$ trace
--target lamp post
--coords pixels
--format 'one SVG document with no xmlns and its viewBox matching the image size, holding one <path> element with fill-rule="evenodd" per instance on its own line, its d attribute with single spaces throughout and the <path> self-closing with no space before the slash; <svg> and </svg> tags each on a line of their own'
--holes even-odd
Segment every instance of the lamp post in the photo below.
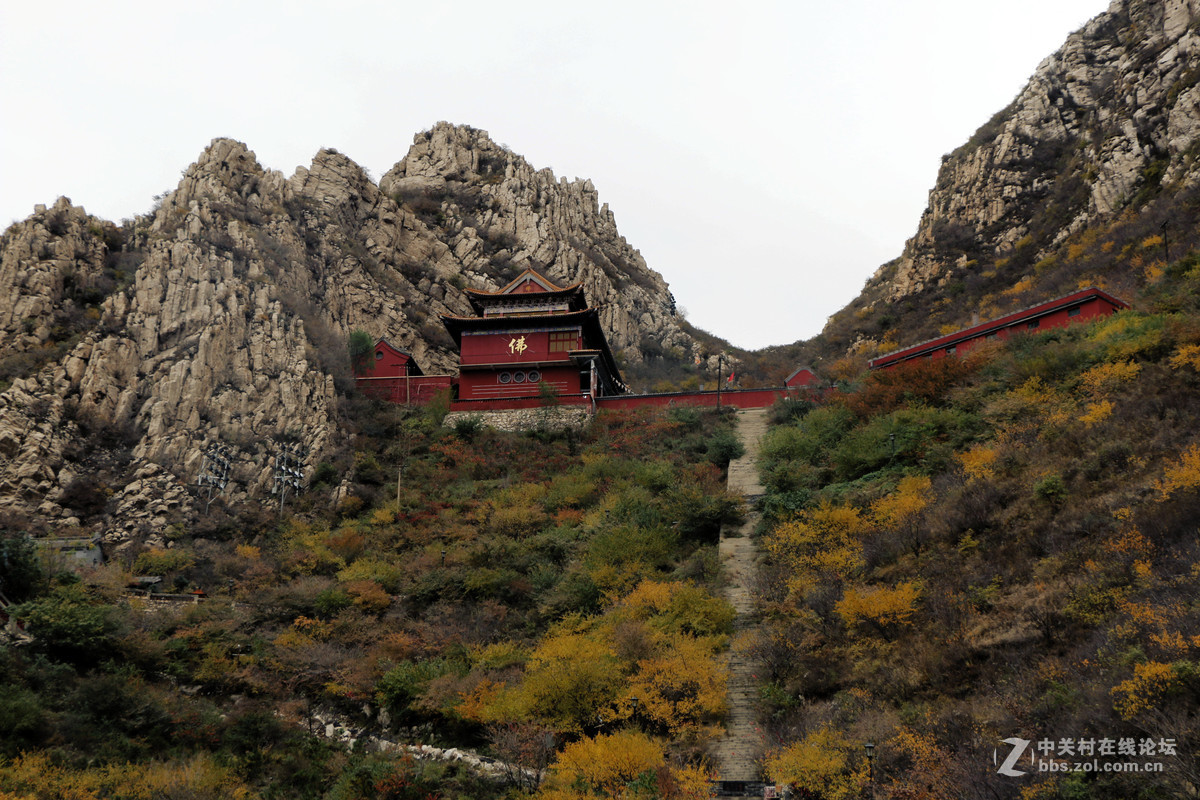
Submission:
<svg viewBox="0 0 1200 800">
<path fill-rule="evenodd" d="M 718 355 L 718 377 L 716 397 L 716 406 L 719 411 L 721 407 L 721 395 L 722 371 L 724 360 L 724 356 L 723 353 Z"/>
<path fill-rule="evenodd" d="M 868 763 L 869 771 L 868 786 L 873 787 L 873 764 L 875 756 L 874 749 L 876 745 L 872 742 L 868 742 L 863 744 Z"/>
</svg>

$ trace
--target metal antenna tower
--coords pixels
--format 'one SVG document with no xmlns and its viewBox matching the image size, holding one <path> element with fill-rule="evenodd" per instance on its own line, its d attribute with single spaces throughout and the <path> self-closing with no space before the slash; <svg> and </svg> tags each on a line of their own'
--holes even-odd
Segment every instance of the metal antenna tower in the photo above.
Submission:
<svg viewBox="0 0 1200 800">
<path fill-rule="evenodd" d="M 206 490 L 207 494 L 205 509 L 206 515 L 216 494 L 224 491 L 228 481 L 231 451 L 227 446 L 217 444 L 211 446 L 204 455 L 197 484 L 203 494 Z"/>
<path fill-rule="evenodd" d="M 275 457 L 274 485 L 271 492 L 279 496 L 279 510 L 282 515 L 287 494 L 290 489 L 293 494 L 297 494 L 303 486 L 303 464 L 305 455 L 302 445 L 298 443 L 280 445 Z"/>
</svg>

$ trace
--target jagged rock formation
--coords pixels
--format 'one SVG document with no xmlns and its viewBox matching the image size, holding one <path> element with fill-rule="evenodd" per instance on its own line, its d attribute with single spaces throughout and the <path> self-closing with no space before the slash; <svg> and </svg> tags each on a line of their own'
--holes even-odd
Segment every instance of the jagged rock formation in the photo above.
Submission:
<svg viewBox="0 0 1200 800">
<path fill-rule="evenodd" d="M 600 309 L 601 319 L 612 346 L 632 361 L 642 358 L 643 337 L 652 336 L 659 348 L 676 348 L 689 355 L 695 344 L 682 328 L 667 284 L 618 233 L 614 217 L 606 205 L 601 206 L 592 181 L 557 180 L 549 168 L 537 171 L 523 158 L 492 142 L 483 131 L 441 123 L 416 137 L 407 157 L 381 179 L 381 189 L 440 223 L 433 230 L 461 265 L 459 274 L 471 285 L 495 290 L 528 266 L 563 284 L 582 282 L 590 303 Z"/>
<path fill-rule="evenodd" d="M 1075 232 L 1145 204 L 1162 186 L 1177 191 L 1197 183 L 1196 145 L 1200 136 L 1200 32 L 1196 31 L 1200 4 L 1194 0 L 1114 0 L 1109 9 L 1072 35 L 1058 52 L 1044 60 L 1020 96 L 978 131 L 968 143 L 945 158 L 917 232 L 898 259 L 883 266 L 868 284 L 867 299 L 893 302 L 959 278 L 1025 248 L 1043 259 Z"/>
<path fill-rule="evenodd" d="M 466 285 L 495 288 L 526 266 L 536 266 L 557 281 L 583 281 L 617 348 L 629 361 L 640 361 L 645 338 L 689 356 L 696 345 L 679 324 L 665 283 L 616 232 L 615 222 L 589 182 L 560 182 L 491 142 L 484 132 L 443 123 L 416 138 L 410 153 L 376 186 L 360 167 L 334 150 L 324 150 L 290 178 L 263 168 L 244 144 L 215 139 L 152 214 L 123 229 L 91 217 L 65 199 L 7 230 L 0 247 L 0 378 L 10 382 L 0 398 L 0 512 L 35 514 L 57 527 L 101 528 L 111 543 L 161 541 L 164 528 L 195 513 L 195 503 L 185 484 L 194 484 L 206 449 L 219 443 L 233 448 L 232 499 L 264 498 L 272 485 L 275 446 L 286 441 L 302 445 L 308 469 L 345 438 L 338 412 L 339 392 L 349 386 L 345 343 L 351 330 L 362 329 L 412 351 L 426 372 L 449 371 L 457 361 L 437 314 L 470 312 L 462 290 Z"/>
</svg>

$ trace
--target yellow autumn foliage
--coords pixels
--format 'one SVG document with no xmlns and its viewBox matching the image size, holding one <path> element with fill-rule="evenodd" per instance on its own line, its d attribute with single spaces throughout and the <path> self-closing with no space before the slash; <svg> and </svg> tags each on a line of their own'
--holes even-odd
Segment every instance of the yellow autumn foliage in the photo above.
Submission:
<svg viewBox="0 0 1200 800">
<path fill-rule="evenodd" d="M 109 764 L 81 770 L 56 765 L 48 755 L 41 753 L 22 754 L 6 764 L 0 772 L 0 797 L 21 800 L 37 798 L 61 798 L 68 800 L 155 800 L 168 797 L 185 797 L 194 800 L 250 800 L 258 796 L 240 780 L 233 771 L 219 764 L 208 754 L 200 754 L 181 762 L 154 762 L 139 764 Z"/>
<path fill-rule="evenodd" d="M 620 731 L 612 734 L 602 734 L 592 738 L 585 738 L 564 747 L 551 769 L 546 791 L 539 796 L 546 798 L 583 797 L 594 796 L 616 798 L 624 796 L 628 785 L 647 773 L 652 773 L 665 764 L 665 751 L 662 743 L 640 732 Z M 563 790 L 575 790 L 576 794 L 561 794 Z"/>
<path fill-rule="evenodd" d="M 853 759 L 851 754 L 860 749 L 847 740 L 845 736 L 827 724 L 769 758 L 765 766 L 767 775 L 773 782 L 789 785 L 829 800 L 850 800 L 861 796 L 868 779 L 868 766 L 863 759 Z"/>
<path fill-rule="evenodd" d="M 657 581 L 646 579 L 615 606 L 608 615 L 614 621 L 629 618 L 648 622 L 654 630 L 666 632 L 680 632 L 703 636 L 720 636 L 730 632 L 736 612 L 727 601 L 692 583 L 679 581 Z"/>
<path fill-rule="evenodd" d="M 261 557 L 261 549 L 256 546 L 245 544 L 239 544 L 234 547 L 236 555 L 247 560 L 258 561 Z"/>
<path fill-rule="evenodd" d="M 1163 477 L 1154 484 L 1164 500 L 1177 491 L 1194 489 L 1200 486 L 1200 445 L 1193 444 L 1183 452 L 1175 463 L 1168 464 L 1164 469 Z"/>
<path fill-rule="evenodd" d="M 1160 662 L 1150 662 L 1135 665 L 1133 677 L 1119 684 L 1111 690 L 1114 700 L 1114 707 L 1125 720 L 1132 719 L 1144 711 L 1160 706 L 1165 697 L 1180 690 L 1182 684 L 1172 665 Z"/>
<path fill-rule="evenodd" d="M 713 658 L 712 650 L 702 641 L 686 635 L 675 635 L 656 655 L 638 662 L 637 671 L 630 682 L 628 694 L 639 699 L 638 716 L 647 718 L 669 731 L 673 738 L 689 735 L 693 737 L 701 733 L 705 722 L 715 722 L 726 710 L 727 669 Z"/>
<path fill-rule="evenodd" d="M 1099 423 L 1111 416 L 1113 409 L 1113 404 L 1106 400 L 1091 403 L 1087 406 L 1084 413 L 1079 417 L 1079 421 L 1088 426 L 1094 425 Z"/>
<path fill-rule="evenodd" d="M 672 595 L 678 583 L 648 580 L 644 580 L 631 592 L 624 599 L 622 603 L 632 614 L 635 619 L 646 619 L 666 609 L 670 603 Z"/>
<path fill-rule="evenodd" d="M 821 581 L 846 580 L 862 569 L 863 561 L 861 537 L 870 529 L 869 521 L 856 507 L 837 505 L 824 501 L 818 508 L 806 511 L 794 519 L 779 525 L 766 541 L 766 547 L 791 573 L 789 588 L 794 595 L 802 595 Z"/>
<path fill-rule="evenodd" d="M 1141 366 L 1133 361 L 1126 360 L 1114 362 L 1105 362 L 1090 368 L 1080 375 L 1080 385 L 1083 390 L 1094 397 L 1101 397 L 1116 388 L 1137 378 L 1141 370 Z"/>
<path fill-rule="evenodd" d="M 1181 369 L 1185 367 L 1189 367 L 1194 370 L 1200 370 L 1200 344 L 1191 344 L 1182 346 L 1176 349 L 1170 358 L 1169 362 L 1173 369 Z"/>
<path fill-rule="evenodd" d="M 984 445 L 977 445 L 968 450 L 954 455 L 968 481 L 987 480 L 994 476 L 994 465 L 998 457 L 997 450 Z"/>
<path fill-rule="evenodd" d="M 1002 295 L 1009 296 L 1017 295 L 1032 289 L 1034 285 L 1034 276 L 1025 276 L 1012 286 L 1001 292 Z"/>
<path fill-rule="evenodd" d="M 626 682 L 621 663 L 604 637 L 594 633 L 558 632 L 547 637 L 530 655 L 524 680 L 519 691 L 518 705 L 525 715 L 566 732 L 580 733 L 595 722 L 598 710 L 612 706 Z"/>
<path fill-rule="evenodd" d="M 954 773 L 952 766 L 955 762 L 953 755 L 938 745 L 934 737 L 927 732 L 920 732 L 902 725 L 891 741 L 890 747 L 910 761 L 912 766 L 892 784 L 893 797 L 909 800 L 957 800 L 961 795 L 961 776 Z"/>
<path fill-rule="evenodd" d="M 895 491 L 871 504 L 869 511 L 872 522 L 879 527 L 889 529 L 903 527 L 919 515 L 932 500 L 931 481 L 927 475 L 904 476 L 899 482 Z"/>
<path fill-rule="evenodd" d="M 847 589 L 843 597 L 835 606 L 835 610 L 847 626 L 854 627 L 867 622 L 882 628 L 890 626 L 911 624 L 916 605 L 921 595 L 921 588 L 917 582 L 905 582 L 893 588 L 878 586 Z"/>
<path fill-rule="evenodd" d="M 1075 406 L 1074 400 L 1056 388 L 1045 383 L 1041 378 L 1032 377 L 1020 386 L 1005 393 L 990 404 L 988 410 L 989 416 L 1010 420 L 1031 419 L 1044 428 L 1063 425 L 1072 419 Z"/>
</svg>

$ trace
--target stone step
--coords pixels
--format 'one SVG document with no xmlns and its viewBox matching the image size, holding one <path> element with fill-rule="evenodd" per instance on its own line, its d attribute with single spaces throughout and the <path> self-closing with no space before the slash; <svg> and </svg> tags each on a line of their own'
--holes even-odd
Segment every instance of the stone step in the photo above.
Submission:
<svg viewBox="0 0 1200 800">
<path fill-rule="evenodd" d="M 731 654 L 726 659 L 729 676 L 727 687 L 728 716 L 725 736 L 715 744 L 713 756 L 722 781 L 720 797 L 762 797 L 762 785 L 755 783 L 760 777 L 757 761 L 764 749 L 762 733 L 758 725 L 759 692 L 757 675 L 760 668 L 755 659 L 743 653 Z M 719 546 L 720 561 L 727 582 L 724 595 L 736 611 L 734 630 L 740 634 L 756 630 L 759 619 L 755 605 L 756 593 L 754 589 L 760 556 L 758 546 L 752 537 L 761 516 L 752 511 L 740 526 L 722 530 Z M 745 455 L 731 462 L 728 473 L 728 489 L 757 499 L 764 491 L 757 474 L 758 444 L 766 428 L 764 410 L 738 412 L 738 435 L 745 449 Z"/>
</svg>

